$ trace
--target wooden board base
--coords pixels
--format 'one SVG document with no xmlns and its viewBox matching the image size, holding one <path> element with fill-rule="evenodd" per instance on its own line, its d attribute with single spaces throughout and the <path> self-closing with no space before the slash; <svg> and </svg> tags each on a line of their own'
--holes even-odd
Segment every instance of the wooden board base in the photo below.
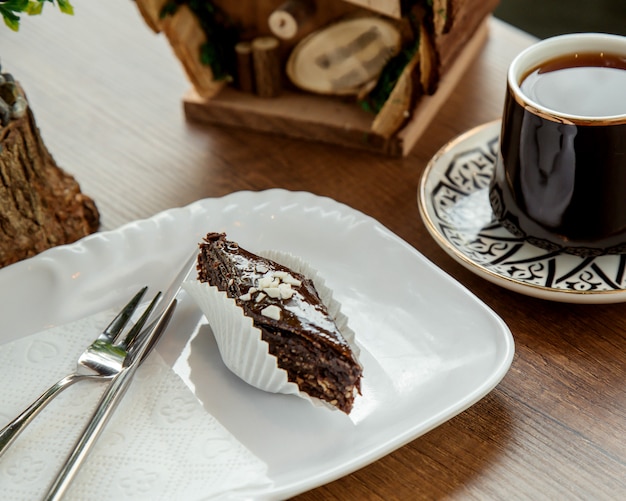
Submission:
<svg viewBox="0 0 626 501">
<path fill-rule="evenodd" d="M 309 140 L 319 141 L 377 152 L 393 156 L 406 156 L 440 108 L 454 89 L 482 47 L 488 35 L 488 20 L 484 20 L 439 83 L 437 90 L 432 96 L 425 96 L 420 99 L 410 120 L 393 136 L 386 138 L 372 132 L 370 127 L 375 116 L 363 110 L 352 100 L 304 93 L 295 91 L 285 91 L 277 98 L 262 98 L 230 88 L 225 88 L 216 96 L 209 99 L 200 97 L 192 88 L 183 98 L 185 116 L 190 121 L 233 126 Z"/>
</svg>

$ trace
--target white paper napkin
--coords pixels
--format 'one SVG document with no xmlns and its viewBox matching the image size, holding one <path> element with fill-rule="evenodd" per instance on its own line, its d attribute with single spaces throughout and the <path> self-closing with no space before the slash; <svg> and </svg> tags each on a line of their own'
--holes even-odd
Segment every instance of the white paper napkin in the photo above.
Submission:
<svg viewBox="0 0 626 501">
<path fill-rule="evenodd" d="M 71 486 L 64 500 L 126 499 L 139 500 L 186 500 L 228 498 L 246 497 L 246 492 L 269 486 L 266 465 L 242 445 L 213 417 L 207 412 L 184 383 L 155 351 L 139 369 L 127 392 Z M 0 500 L 37 500 L 43 496 L 72 448 L 106 387 L 106 383 L 82 381 L 65 390 L 26 429 L 0 459 Z M 0 427 L 4 425 L 53 383 L 74 369 L 77 357 L 114 316 L 114 312 L 106 312 L 0 346 Z"/>
</svg>

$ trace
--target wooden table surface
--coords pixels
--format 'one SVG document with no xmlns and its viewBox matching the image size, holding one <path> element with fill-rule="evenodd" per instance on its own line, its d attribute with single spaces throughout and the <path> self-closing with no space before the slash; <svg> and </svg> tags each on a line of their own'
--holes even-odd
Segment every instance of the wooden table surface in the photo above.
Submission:
<svg viewBox="0 0 626 501">
<path fill-rule="evenodd" d="M 493 286 L 457 264 L 431 239 L 418 214 L 416 189 L 426 163 L 444 143 L 465 130 L 498 117 L 502 106 L 506 67 L 516 53 L 534 41 L 531 37 L 497 20 L 491 22 L 489 40 L 474 64 L 408 157 L 400 159 L 304 141 L 227 128 L 200 126 L 186 122 L 180 101 L 189 85 L 165 38 L 149 31 L 130 0 L 74 1 L 75 17 L 61 15 L 48 3 L 42 17 L 24 19 L 18 34 L 0 27 L 0 56 L 4 71 L 12 72 L 25 88 L 46 145 L 61 166 L 77 178 L 85 192 L 94 198 L 102 214 L 102 229 L 114 229 L 127 222 L 207 197 L 216 197 L 240 190 L 259 190 L 276 187 L 308 191 L 333 198 L 374 217 L 471 290 L 505 320 L 515 337 L 516 353 L 510 371 L 492 392 L 466 411 L 378 461 L 350 475 L 298 496 L 298 500 L 335 499 L 626 499 L 626 307 L 622 305 L 570 305 L 531 298 Z"/>
</svg>

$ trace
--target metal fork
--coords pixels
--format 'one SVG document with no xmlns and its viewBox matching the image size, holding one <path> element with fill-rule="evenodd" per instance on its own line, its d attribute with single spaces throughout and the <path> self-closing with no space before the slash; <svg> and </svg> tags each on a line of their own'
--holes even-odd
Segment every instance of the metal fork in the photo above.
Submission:
<svg viewBox="0 0 626 501">
<path fill-rule="evenodd" d="M 21 432 L 43 409 L 49 402 L 63 390 L 74 383 L 85 379 L 110 380 L 122 370 L 125 360 L 132 351 L 135 343 L 158 300 L 161 293 L 157 294 L 135 325 L 120 339 L 120 335 L 136 310 L 148 287 L 144 286 L 130 301 L 79 357 L 75 371 L 61 379 L 53 385 L 0 431 L 0 457 L 13 442 Z"/>
</svg>

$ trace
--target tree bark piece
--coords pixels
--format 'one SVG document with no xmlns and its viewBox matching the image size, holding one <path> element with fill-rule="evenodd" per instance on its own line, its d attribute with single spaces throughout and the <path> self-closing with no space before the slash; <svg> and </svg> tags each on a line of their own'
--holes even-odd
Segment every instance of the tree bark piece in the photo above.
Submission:
<svg viewBox="0 0 626 501">
<path fill-rule="evenodd" d="M 449 32 L 452 25 L 452 0 L 433 0 L 432 6 L 433 12 L 433 20 L 435 32 L 436 35 L 441 35 Z"/>
<path fill-rule="evenodd" d="M 163 7 L 167 2 L 167 0 L 135 0 L 137 6 L 146 24 L 156 33 L 162 32 L 162 21 L 160 17 L 160 13 Z"/>
<path fill-rule="evenodd" d="M 28 107 L 22 117 L 12 120 L 5 126 L 0 128 L 0 268 L 40 253 L 52 247 L 73 242 L 97 230 L 99 226 L 99 213 L 92 199 L 82 193 L 76 180 L 57 165 L 41 139 L 32 111 Z"/>
<path fill-rule="evenodd" d="M 420 43 L 419 47 L 420 59 L 420 79 L 424 93 L 431 95 L 435 93 L 440 76 L 439 71 L 438 56 L 429 32 L 425 25 L 424 19 L 420 24 Z"/>
<path fill-rule="evenodd" d="M 416 51 L 412 58 L 403 70 L 387 100 L 372 122 L 372 131 L 379 134 L 385 138 L 389 138 L 399 130 L 404 123 L 410 118 L 413 107 L 417 98 L 416 94 L 421 91 L 421 84 L 416 86 L 414 80 L 419 78 L 420 52 Z"/>
<path fill-rule="evenodd" d="M 173 16 L 167 16 L 162 22 L 161 26 L 170 43 L 175 54 L 182 64 L 189 79 L 198 93 L 204 97 L 210 98 L 219 93 L 226 84 L 225 80 L 216 81 L 210 66 L 203 64 L 200 60 L 201 47 L 207 40 L 198 20 L 188 6 L 182 4 Z"/>
</svg>

